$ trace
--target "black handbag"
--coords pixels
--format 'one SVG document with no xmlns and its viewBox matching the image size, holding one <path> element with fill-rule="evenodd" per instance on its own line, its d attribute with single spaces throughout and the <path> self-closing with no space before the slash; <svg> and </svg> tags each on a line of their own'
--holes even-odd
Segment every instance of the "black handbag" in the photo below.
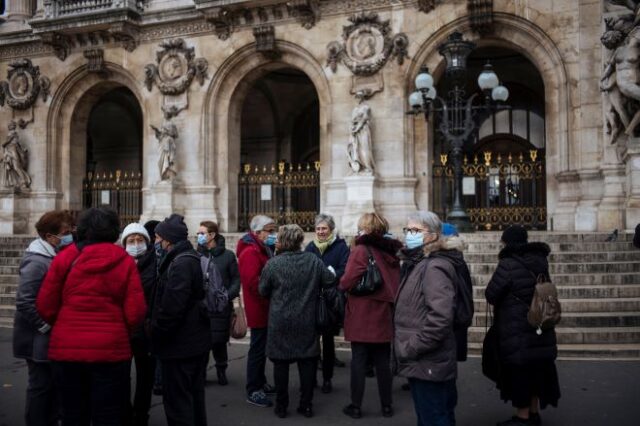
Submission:
<svg viewBox="0 0 640 426">
<path fill-rule="evenodd" d="M 365 296 L 373 294 L 381 288 L 383 284 L 382 276 L 376 264 L 376 262 L 369 247 L 365 246 L 368 253 L 368 262 L 367 269 L 357 285 L 349 291 L 350 295 L 357 296 Z"/>
<path fill-rule="evenodd" d="M 317 332 L 321 334 L 326 332 L 330 330 L 334 325 L 334 320 L 329 307 L 327 298 L 323 289 L 321 289 L 317 300 L 316 319 L 316 328 Z"/>
<path fill-rule="evenodd" d="M 482 349 L 482 374 L 497 384 L 498 384 L 500 377 L 500 354 L 499 347 L 500 343 L 497 323 L 495 321 L 486 332 L 483 342 Z M 487 314 L 485 317 L 488 325 L 489 317 L 489 308 L 487 303 Z"/>
</svg>

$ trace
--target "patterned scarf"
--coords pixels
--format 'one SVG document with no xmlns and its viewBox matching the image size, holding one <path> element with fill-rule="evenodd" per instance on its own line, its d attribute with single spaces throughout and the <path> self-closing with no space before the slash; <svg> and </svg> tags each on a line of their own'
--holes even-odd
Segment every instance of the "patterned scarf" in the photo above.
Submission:
<svg viewBox="0 0 640 426">
<path fill-rule="evenodd" d="M 313 242 L 319 251 L 322 256 L 326 250 L 335 240 L 335 236 L 331 233 L 325 241 L 321 241 L 317 239 L 317 238 L 313 240 Z"/>
</svg>

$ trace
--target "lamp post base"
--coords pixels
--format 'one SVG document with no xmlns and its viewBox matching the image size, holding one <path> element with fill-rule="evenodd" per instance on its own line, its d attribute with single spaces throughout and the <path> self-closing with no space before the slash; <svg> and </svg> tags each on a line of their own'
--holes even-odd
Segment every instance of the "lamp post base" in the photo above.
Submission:
<svg viewBox="0 0 640 426">
<path fill-rule="evenodd" d="M 458 232 L 465 233 L 470 233 L 475 232 L 475 229 L 471 223 L 469 217 L 464 210 L 458 211 L 451 211 L 447 216 L 446 221 L 453 225 L 457 228 Z"/>
</svg>

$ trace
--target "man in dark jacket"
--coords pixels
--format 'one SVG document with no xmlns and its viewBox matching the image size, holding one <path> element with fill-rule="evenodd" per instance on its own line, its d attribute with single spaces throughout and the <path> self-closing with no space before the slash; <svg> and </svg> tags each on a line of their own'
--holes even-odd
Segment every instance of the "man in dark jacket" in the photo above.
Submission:
<svg viewBox="0 0 640 426">
<path fill-rule="evenodd" d="M 199 257 L 187 239 L 188 230 L 181 215 L 173 214 L 155 227 L 156 248 L 163 253 L 158 270 L 159 280 L 154 297 L 151 315 L 151 327 L 152 349 L 157 357 L 161 360 L 163 384 L 163 401 L 168 425 L 206 425 L 205 394 L 204 389 L 207 359 L 211 344 L 209 319 L 203 301 L 204 297 L 203 278 Z"/>
</svg>

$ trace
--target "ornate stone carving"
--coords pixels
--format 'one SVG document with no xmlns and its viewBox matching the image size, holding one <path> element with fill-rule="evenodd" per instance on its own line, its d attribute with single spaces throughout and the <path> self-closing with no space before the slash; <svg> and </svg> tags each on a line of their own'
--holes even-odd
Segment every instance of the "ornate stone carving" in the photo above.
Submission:
<svg viewBox="0 0 640 426">
<path fill-rule="evenodd" d="M 266 57 L 272 59 L 278 58 L 281 54 L 276 45 L 275 30 L 274 25 L 262 25 L 254 28 L 253 33 L 256 40 L 256 50 Z"/>
<path fill-rule="evenodd" d="M 492 32 L 493 24 L 493 0 L 468 0 L 467 8 L 470 14 L 471 26 L 473 30 L 483 35 Z"/>
<path fill-rule="evenodd" d="M 375 12 L 363 12 L 349 18 L 351 25 L 343 27 L 343 42 L 331 42 L 327 47 L 328 54 L 327 65 L 335 72 L 340 61 L 356 75 L 371 75 L 379 71 L 387 62 L 391 58 L 395 57 L 401 66 L 407 56 L 408 38 L 403 32 L 392 36 L 389 21 L 381 21 Z"/>
<path fill-rule="evenodd" d="M 53 48 L 54 54 L 59 60 L 64 61 L 68 56 L 72 47 L 73 47 L 73 42 L 70 37 L 65 35 L 54 32 L 49 32 L 51 33 L 42 34 L 41 37 L 43 44 L 49 45 Z"/>
<path fill-rule="evenodd" d="M 627 136 L 638 136 L 638 126 L 640 119 L 640 71 L 637 59 L 640 55 L 640 26 L 638 22 L 638 9 L 639 1 L 625 2 L 610 1 L 608 3 L 628 6 L 629 12 L 613 17 L 604 18 L 606 29 L 601 38 L 601 42 L 610 52 L 601 77 L 600 88 L 604 95 L 605 132 L 610 143 L 614 143 L 621 137 L 623 133 Z"/>
<path fill-rule="evenodd" d="M 157 52 L 156 64 L 149 64 L 145 66 L 145 85 L 150 92 L 154 84 L 157 85 L 161 93 L 165 95 L 178 95 L 183 93 L 187 90 L 194 78 L 197 78 L 200 85 L 204 85 L 204 80 L 207 76 L 208 62 L 203 58 L 194 58 L 194 47 L 187 47 L 184 39 L 179 38 L 165 41 L 160 44 L 161 50 Z"/>
<path fill-rule="evenodd" d="M 30 187 L 31 183 L 31 178 L 27 172 L 28 164 L 28 150 L 21 145 L 16 127 L 16 122 L 12 120 L 8 125 L 8 133 L 6 141 L 2 144 L 3 150 L 3 155 L 1 160 L 2 166 L 2 175 L 4 186 L 13 188 L 17 190 Z"/>
<path fill-rule="evenodd" d="M 354 108 L 352 112 L 349 143 L 347 147 L 347 155 L 349 164 L 354 174 L 363 174 L 370 175 L 374 174 L 375 168 L 375 162 L 373 157 L 372 138 L 370 129 L 371 109 L 364 101 L 368 96 L 363 92 L 358 92 L 356 96 L 359 100 L 359 104 Z"/>
<path fill-rule="evenodd" d="M 419 12 L 420 11 L 426 13 L 428 13 L 434 9 L 439 1 L 440 0 L 418 0 L 417 4 Z"/>
<path fill-rule="evenodd" d="M 215 33 L 220 40 L 227 40 L 231 34 L 233 23 L 233 13 L 225 7 L 219 7 L 214 9 L 205 11 L 204 14 L 206 20 L 214 25 L 215 29 Z"/>
<path fill-rule="evenodd" d="M 4 106 L 5 100 L 11 108 L 18 110 L 25 110 L 32 107 L 40 94 L 44 103 L 49 96 L 50 80 L 46 77 L 40 75 L 39 67 L 33 65 L 30 59 L 20 59 L 10 63 L 6 81 L 0 82 L 0 106 Z"/>
<path fill-rule="evenodd" d="M 312 29 L 319 18 L 319 8 L 317 0 L 293 0 L 287 2 L 286 5 L 290 15 L 298 20 L 305 29 Z"/>
<path fill-rule="evenodd" d="M 176 140 L 178 137 L 178 131 L 176 126 L 169 119 L 159 128 L 151 125 L 159 144 L 159 155 L 158 166 L 161 180 L 172 180 L 177 174 L 175 167 L 176 144 Z"/>
<path fill-rule="evenodd" d="M 104 49 L 88 49 L 83 52 L 83 56 L 88 60 L 87 65 L 87 70 L 91 73 L 96 73 L 101 76 L 105 77 L 109 74 L 104 62 Z"/>
</svg>

